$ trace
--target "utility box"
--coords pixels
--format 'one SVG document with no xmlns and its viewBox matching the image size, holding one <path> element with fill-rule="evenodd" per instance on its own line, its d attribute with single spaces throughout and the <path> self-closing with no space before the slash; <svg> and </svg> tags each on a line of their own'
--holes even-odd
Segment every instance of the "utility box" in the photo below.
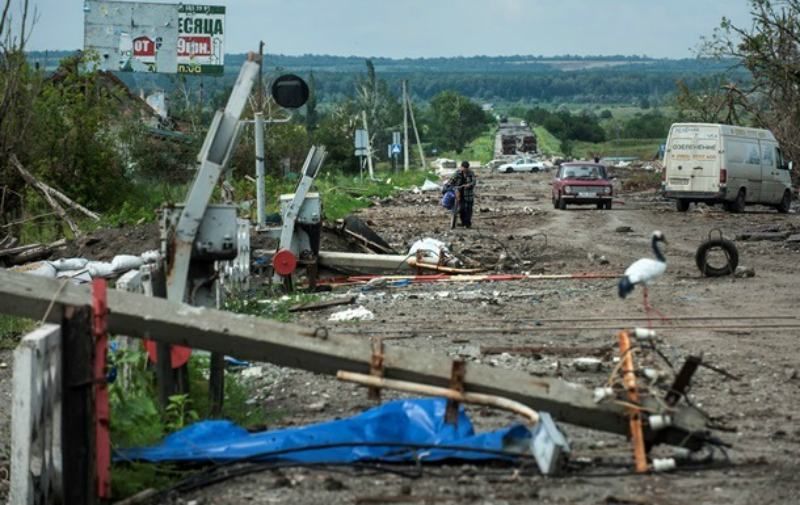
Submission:
<svg viewBox="0 0 800 505">
<path fill-rule="evenodd" d="M 238 232 L 237 207 L 228 205 L 209 205 L 204 215 L 196 236 L 194 243 L 192 255 L 192 260 L 213 261 L 230 260 L 236 258 L 238 254 L 237 234 Z M 183 205 L 177 205 L 167 211 L 168 229 L 175 229 L 183 209 Z"/>
<path fill-rule="evenodd" d="M 302 224 L 315 225 L 320 223 L 322 218 L 322 208 L 319 193 L 308 193 L 302 203 L 298 212 L 297 223 Z M 280 210 L 281 216 L 286 216 L 295 196 L 294 194 L 284 194 L 280 196 Z"/>
</svg>

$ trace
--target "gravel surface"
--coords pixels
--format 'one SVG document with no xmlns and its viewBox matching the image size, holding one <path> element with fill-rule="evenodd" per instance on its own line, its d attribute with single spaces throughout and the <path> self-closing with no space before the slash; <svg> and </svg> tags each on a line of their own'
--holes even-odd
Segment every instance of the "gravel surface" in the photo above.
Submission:
<svg viewBox="0 0 800 505">
<path fill-rule="evenodd" d="M 364 469 L 286 469 L 256 473 L 187 494 L 178 501 L 204 503 L 530 503 L 709 504 L 796 503 L 800 490 L 798 468 L 800 393 L 795 330 L 746 328 L 770 320 L 673 323 L 694 327 L 663 330 L 663 352 L 678 364 L 690 354 L 702 354 L 706 360 L 743 379 L 736 381 L 702 368 L 694 378 L 691 398 L 719 422 L 737 430 L 721 437 L 735 446 L 729 451 L 732 466 L 699 468 L 670 474 L 635 476 L 623 474 L 632 467 L 631 448 L 625 438 L 561 424 L 573 444 L 573 460 L 585 465 L 562 478 L 544 479 L 528 469 L 464 466 L 427 467 L 416 478 Z M 437 206 L 438 195 L 403 193 L 358 214 L 393 246 L 402 251 L 415 240 L 429 235 L 451 244 L 455 252 L 507 273 L 621 273 L 634 259 L 651 256 L 648 237 L 658 228 L 667 236 L 668 273 L 650 290 L 652 304 L 668 317 L 794 315 L 798 302 L 797 250 L 786 242 L 738 242 L 740 263 L 755 270 L 754 278 L 702 278 L 694 264 L 694 251 L 714 228 L 731 238 L 744 231 L 776 226 L 794 230 L 800 223 L 796 214 L 782 215 L 759 206 L 737 216 L 703 206 L 681 215 L 651 192 L 622 195 L 612 212 L 587 207 L 558 211 L 551 208 L 548 174 L 481 174 L 474 229 L 448 230 L 446 214 Z M 375 290 L 362 294 L 356 302 L 376 314 L 375 320 L 355 323 L 328 323 L 328 316 L 342 307 L 298 314 L 297 322 L 387 339 L 387 344 L 414 347 L 544 376 L 557 376 L 591 388 L 604 383 L 614 364 L 608 349 L 615 344 L 615 322 L 582 322 L 585 318 L 644 317 L 639 290 L 627 300 L 617 298 L 615 280 L 575 280 L 413 285 L 405 288 Z M 363 389 L 302 371 L 266 367 L 261 400 L 266 410 L 280 414 L 277 426 L 300 425 L 357 413 L 371 406 Z M 574 356 L 543 353 L 532 356 L 481 353 L 481 346 L 550 345 L 597 348 L 602 361 L 599 369 L 574 366 Z M 512 415 L 485 409 L 469 409 L 478 430 L 495 428 L 517 421 Z M 668 448 L 658 447 L 653 455 L 670 455 Z M 583 329 L 590 324 L 610 329 Z M 384 399 L 400 395 L 386 392 Z"/>
</svg>

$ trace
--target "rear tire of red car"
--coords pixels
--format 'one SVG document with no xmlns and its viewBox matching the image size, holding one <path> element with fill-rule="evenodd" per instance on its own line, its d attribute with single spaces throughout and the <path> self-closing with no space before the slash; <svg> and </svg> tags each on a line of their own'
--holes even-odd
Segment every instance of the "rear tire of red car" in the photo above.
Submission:
<svg viewBox="0 0 800 505">
<path fill-rule="evenodd" d="M 596 204 L 596 208 L 599 210 L 603 210 L 605 208 L 605 204 L 601 202 Z"/>
<path fill-rule="evenodd" d="M 566 201 L 562 198 L 559 197 L 558 202 L 558 209 L 562 210 L 566 210 L 567 209 L 567 205 Z"/>
<path fill-rule="evenodd" d="M 559 207 L 558 201 L 554 195 L 551 199 L 552 199 L 553 208 L 556 209 L 560 208 Z"/>
<path fill-rule="evenodd" d="M 679 212 L 687 212 L 689 208 L 690 202 L 686 200 L 681 199 L 677 199 L 679 200 L 676 200 L 676 207 Z"/>
<path fill-rule="evenodd" d="M 609 201 L 605 203 L 605 209 L 607 210 L 611 210 L 612 208 L 612 201 Z"/>
</svg>

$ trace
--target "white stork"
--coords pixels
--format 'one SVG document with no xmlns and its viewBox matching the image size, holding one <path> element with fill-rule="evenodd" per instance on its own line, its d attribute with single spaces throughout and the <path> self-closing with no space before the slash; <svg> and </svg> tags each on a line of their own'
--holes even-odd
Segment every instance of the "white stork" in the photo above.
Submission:
<svg viewBox="0 0 800 505">
<path fill-rule="evenodd" d="M 648 299 L 648 285 L 664 274 L 666 270 L 666 260 L 657 243 L 662 242 L 667 243 L 666 239 L 661 231 L 655 231 L 652 236 L 651 245 L 654 253 L 655 259 L 647 258 L 642 258 L 636 261 L 627 268 L 623 277 L 619 280 L 618 287 L 619 297 L 624 298 L 632 292 L 637 284 L 642 286 L 645 313 L 649 313 L 653 309 L 662 319 L 666 318 L 650 306 Z"/>
</svg>

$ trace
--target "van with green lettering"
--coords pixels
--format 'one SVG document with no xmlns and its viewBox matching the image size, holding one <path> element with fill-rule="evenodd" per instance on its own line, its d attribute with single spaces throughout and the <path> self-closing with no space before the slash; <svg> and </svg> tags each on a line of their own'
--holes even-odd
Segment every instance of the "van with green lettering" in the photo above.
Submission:
<svg viewBox="0 0 800 505">
<path fill-rule="evenodd" d="M 726 210 L 737 213 L 744 211 L 746 205 L 759 204 L 771 206 L 783 213 L 789 212 L 792 198 L 790 170 L 792 164 L 786 161 L 774 136 L 769 130 L 717 124 L 695 123 L 676 123 L 671 126 L 664 155 L 664 196 L 676 201 L 677 209 L 682 212 L 687 211 L 691 202 L 722 203 Z"/>
</svg>

